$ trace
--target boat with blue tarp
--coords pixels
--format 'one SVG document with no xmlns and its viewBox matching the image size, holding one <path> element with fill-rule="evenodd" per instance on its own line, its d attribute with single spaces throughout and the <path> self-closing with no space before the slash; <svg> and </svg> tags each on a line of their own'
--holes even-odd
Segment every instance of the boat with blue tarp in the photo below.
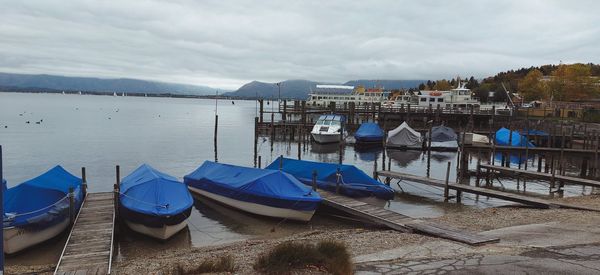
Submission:
<svg viewBox="0 0 600 275">
<path fill-rule="evenodd" d="M 12 254 L 55 237 L 65 230 L 70 225 L 70 190 L 72 193 L 74 202 L 72 212 L 77 213 L 84 199 L 84 193 L 81 179 L 73 175 L 60 166 L 55 167 L 37 177 L 5 190 L 4 197 L 4 214 L 3 218 L 4 244 L 4 253 Z"/>
<path fill-rule="evenodd" d="M 214 200 L 234 208 L 255 214 L 272 217 L 306 221 L 310 220 L 321 201 L 321 197 L 309 187 L 303 184 L 291 175 L 282 171 L 251 168 L 205 161 L 199 168 L 184 177 L 184 182 L 192 192 Z"/>
<path fill-rule="evenodd" d="M 358 129 L 354 134 L 355 139 L 357 144 L 364 143 L 375 143 L 382 144 L 384 136 L 384 132 L 381 128 L 377 123 L 369 122 L 365 122 L 367 123 L 362 123 Z"/>
<path fill-rule="evenodd" d="M 386 201 L 394 198 L 394 190 L 390 187 L 374 179 L 353 165 L 329 163 L 290 159 L 288 158 L 280 157 L 269 165 L 265 169 L 276 170 L 281 170 L 292 175 L 305 184 L 310 185 L 312 184 L 313 171 L 316 171 L 316 184 L 319 188 L 331 191 L 336 191 L 337 184 L 339 181 L 339 192 L 344 195 L 356 198 L 373 198 Z"/>
<path fill-rule="evenodd" d="M 512 131 L 508 129 L 503 127 L 498 130 L 495 134 L 495 139 L 496 145 L 502 146 L 525 147 L 536 147 L 529 141 L 528 141 L 526 137 L 521 135 L 518 131 Z"/>
<path fill-rule="evenodd" d="M 164 240 L 169 238 L 187 226 L 187 220 L 190 215 L 193 204 L 193 198 L 184 184 L 176 178 L 172 176 L 161 172 L 146 164 L 143 164 L 123 179 L 120 186 L 119 207 L 120 213 L 128 227 L 135 231 L 155 238 Z"/>
</svg>

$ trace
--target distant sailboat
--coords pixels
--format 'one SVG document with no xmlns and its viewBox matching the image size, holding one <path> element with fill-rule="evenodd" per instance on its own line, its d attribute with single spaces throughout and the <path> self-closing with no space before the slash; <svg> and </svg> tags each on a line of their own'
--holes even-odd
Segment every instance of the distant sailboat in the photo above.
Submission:
<svg viewBox="0 0 600 275">
<path fill-rule="evenodd" d="M 115 93 L 114 91 L 113 96 L 115 96 L 116 98 L 117 94 L 116 91 Z"/>
<path fill-rule="evenodd" d="M 82 95 L 82 93 L 83 92 L 79 91 L 79 95 Z"/>
<path fill-rule="evenodd" d="M 123 91 L 122 96 L 125 96 L 125 93 Z"/>
<path fill-rule="evenodd" d="M 65 95 L 65 91 L 62 91 L 62 94 Z"/>
</svg>

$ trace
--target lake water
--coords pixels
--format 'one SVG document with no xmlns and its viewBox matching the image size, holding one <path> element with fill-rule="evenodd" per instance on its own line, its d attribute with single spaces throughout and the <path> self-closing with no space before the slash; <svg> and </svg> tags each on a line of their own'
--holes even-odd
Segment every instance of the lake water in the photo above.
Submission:
<svg viewBox="0 0 600 275">
<path fill-rule="evenodd" d="M 4 175 L 9 187 L 36 176 L 59 164 L 78 176 L 82 167 L 86 167 L 89 192 L 111 191 L 115 180 L 115 166 L 120 165 L 123 177 L 143 163 L 147 163 L 162 171 L 180 178 L 192 171 L 206 160 L 214 160 L 213 138 L 215 109 L 219 116 L 218 139 L 218 162 L 247 166 L 253 166 L 253 137 L 256 102 L 222 100 L 216 105 L 216 100 L 139 97 L 127 97 L 45 94 L 0 93 L 0 141 L 4 154 Z M 347 223 L 319 213 L 310 223 L 302 224 L 255 217 L 214 203 L 197 200 L 190 221 L 190 227 L 167 243 L 160 243 L 126 231 L 119 241 L 119 257 L 128 257 L 145 250 L 157 250 L 175 246 L 199 246 L 223 243 L 249 238 L 268 237 L 306 230 L 317 227 L 353 226 Z M 486 207 L 506 204 L 497 200 L 465 195 L 462 205 L 444 203 L 440 189 L 416 184 L 402 182 L 401 189 L 393 182 L 394 188 L 404 191 L 385 207 L 412 217 L 435 217 L 451 211 L 459 211 L 465 207 Z M 408 151 L 392 153 L 391 170 L 425 176 L 427 168 L 426 154 Z M 296 145 L 260 137 L 259 150 L 264 166 L 282 155 L 294 158 L 298 155 Z M 382 158 L 382 151 L 358 152 L 351 146 L 345 146 L 343 154 L 344 163 L 355 164 L 369 174 L 373 172 L 373 160 Z M 301 154 L 303 159 L 337 163 L 339 156 L 338 145 L 328 146 L 312 144 Z M 8 260 L 27 262 L 37 258 L 53 262 L 64 242 L 64 237 L 55 240 L 41 250 L 26 253 Z M 456 153 L 431 153 L 431 177 L 441 179 L 445 176 L 447 161 L 456 162 Z M 527 191 L 548 194 L 547 185 L 528 181 Z M 567 189 L 567 195 L 586 193 L 584 189 Z M 508 187 L 516 187 L 515 181 L 506 180 L 502 183 Z M 456 175 L 454 164 L 449 179 L 454 182 Z M 473 158 L 470 164 L 474 168 L 477 160 Z"/>
</svg>

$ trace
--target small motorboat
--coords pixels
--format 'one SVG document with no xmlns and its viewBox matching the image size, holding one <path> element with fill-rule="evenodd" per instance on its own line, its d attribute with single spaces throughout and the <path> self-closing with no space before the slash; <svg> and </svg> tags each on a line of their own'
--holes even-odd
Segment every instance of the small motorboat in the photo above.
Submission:
<svg viewBox="0 0 600 275">
<path fill-rule="evenodd" d="M 175 177 L 163 173 L 146 164 L 145 163 L 123 179 L 120 186 L 119 207 L 120 213 L 128 227 L 135 231 L 158 239 L 165 240 L 176 234 L 187 226 L 187 219 L 189 218 L 193 204 L 193 199 L 186 186 Z"/>
<path fill-rule="evenodd" d="M 369 143 L 382 144 L 384 136 L 384 132 L 378 124 L 372 122 L 362 123 L 354 135 L 357 144 L 365 143 Z"/>
<path fill-rule="evenodd" d="M 191 191 L 198 194 L 234 208 L 255 214 L 272 217 L 306 221 L 311 219 L 321 200 L 319 194 L 303 184 L 291 175 L 282 171 L 251 168 L 205 161 L 200 167 L 188 175 L 184 177 L 184 181 Z"/>
<path fill-rule="evenodd" d="M 281 170 L 292 175 L 306 185 L 312 185 L 313 170 L 317 172 L 316 177 L 316 184 L 318 188 L 324 189 L 330 191 L 335 191 L 339 181 L 339 192 L 344 195 L 360 199 L 364 199 L 363 201 L 377 205 L 383 205 L 383 202 L 394 198 L 394 190 L 390 187 L 374 179 L 359 169 L 352 165 L 308 161 L 291 159 L 280 157 L 269 165 L 265 169 L 276 170 Z"/>
<path fill-rule="evenodd" d="M 5 190 L 4 199 L 4 214 L 3 221 L 4 239 L 4 253 L 12 254 L 50 239 L 58 235 L 70 225 L 70 188 L 73 192 L 74 213 L 78 212 L 84 199 L 82 184 L 82 179 L 71 174 L 60 166 L 56 166 L 45 173 L 37 177 Z"/>
<path fill-rule="evenodd" d="M 431 150 L 444 151 L 454 151 L 458 150 L 458 140 L 456 132 L 452 128 L 448 127 L 441 125 L 443 126 L 436 126 L 432 127 L 431 132 Z M 427 133 L 427 137 L 429 138 L 429 133 Z"/>
<path fill-rule="evenodd" d="M 340 115 L 331 114 L 329 115 L 321 115 L 314 126 L 310 134 L 317 143 L 336 143 L 342 141 L 343 135 L 343 128 L 345 120 L 344 116 Z"/>
<path fill-rule="evenodd" d="M 400 126 L 388 132 L 388 136 L 386 141 L 386 145 L 388 148 L 411 149 L 422 149 L 422 145 L 423 141 L 421 134 L 413 129 L 404 121 Z"/>
</svg>

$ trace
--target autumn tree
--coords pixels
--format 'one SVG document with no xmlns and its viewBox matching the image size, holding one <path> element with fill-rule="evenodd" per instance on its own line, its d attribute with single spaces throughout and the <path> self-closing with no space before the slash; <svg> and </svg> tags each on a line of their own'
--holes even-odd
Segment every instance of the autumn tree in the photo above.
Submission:
<svg viewBox="0 0 600 275">
<path fill-rule="evenodd" d="M 589 100 L 590 99 L 598 96 L 598 89 L 597 80 L 592 77 L 592 72 L 590 64 L 575 64 L 567 65 L 561 64 L 556 70 L 552 72 L 552 78 L 548 85 L 550 92 L 553 97 L 553 100 L 564 101 Z"/>
<path fill-rule="evenodd" d="M 450 83 L 447 80 L 443 79 L 444 80 L 438 80 L 435 84 L 433 88 L 434 90 L 443 91 L 449 90 L 453 88 L 451 87 Z"/>
<path fill-rule="evenodd" d="M 526 101 L 538 100 L 539 99 L 544 99 L 548 97 L 547 88 L 545 84 L 542 80 L 543 75 L 541 71 L 536 69 L 533 69 L 522 79 L 518 82 L 518 88 L 519 93 L 523 96 Z"/>
</svg>

